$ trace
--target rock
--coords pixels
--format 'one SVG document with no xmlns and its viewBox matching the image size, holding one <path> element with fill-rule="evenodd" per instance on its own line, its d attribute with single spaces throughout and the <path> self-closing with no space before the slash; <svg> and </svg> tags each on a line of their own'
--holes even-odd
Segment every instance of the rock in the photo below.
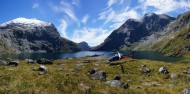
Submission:
<svg viewBox="0 0 190 94">
<path fill-rule="evenodd" d="M 150 75 L 150 71 L 151 72 L 149 68 L 145 67 L 144 67 L 140 69 L 140 72 L 146 75 Z"/>
<path fill-rule="evenodd" d="M 99 80 L 105 82 L 106 80 L 106 72 L 102 71 L 98 71 L 96 72 L 91 75 L 93 80 Z"/>
<path fill-rule="evenodd" d="M 183 90 L 184 94 L 190 94 L 190 88 L 186 88 Z"/>
<path fill-rule="evenodd" d="M 3 65 L 7 65 L 8 63 L 9 62 L 3 61 L 0 60 L 0 66 Z"/>
<path fill-rule="evenodd" d="M 168 74 L 169 73 L 166 67 L 160 67 L 159 72 L 164 74 Z"/>
<path fill-rule="evenodd" d="M 117 75 L 118 76 L 115 76 L 113 80 L 120 80 L 121 78 L 121 77 Z"/>
<path fill-rule="evenodd" d="M 108 84 L 112 87 L 124 88 L 125 89 L 129 87 L 128 83 L 121 82 L 120 80 L 111 80 L 113 81 L 109 81 Z"/>
<path fill-rule="evenodd" d="M 173 79 L 178 77 L 179 76 L 175 73 L 171 73 L 170 78 L 172 78 Z"/>
<path fill-rule="evenodd" d="M 186 74 L 190 74 L 190 70 L 184 70 L 183 73 Z"/>
<path fill-rule="evenodd" d="M 83 63 L 90 63 L 90 60 L 84 60 Z"/>
<path fill-rule="evenodd" d="M 143 64 L 143 65 L 140 66 L 145 67 L 147 66 Z"/>
<path fill-rule="evenodd" d="M 19 62 L 20 61 L 10 61 L 8 64 L 8 65 L 13 66 L 18 66 Z"/>
<path fill-rule="evenodd" d="M 41 58 L 43 59 L 38 59 L 36 62 L 39 64 L 53 64 L 53 62 L 47 59 Z"/>
<path fill-rule="evenodd" d="M 90 87 L 81 83 L 82 84 L 78 84 L 80 85 L 80 89 L 84 91 L 86 91 L 90 89 Z"/>
<path fill-rule="evenodd" d="M 35 62 L 34 60 L 30 59 L 29 60 L 28 58 L 27 63 L 32 64 L 36 63 Z"/>
<path fill-rule="evenodd" d="M 97 73 L 97 69 L 95 68 L 93 69 L 89 71 L 88 71 L 91 75 L 95 73 L 96 71 Z"/>
<path fill-rule="evenodd" d="M 40 75 L 41 75 L 48 71 L 48 68 L 43 65 L 41 65 L 38 70 Z"/>
</svg>

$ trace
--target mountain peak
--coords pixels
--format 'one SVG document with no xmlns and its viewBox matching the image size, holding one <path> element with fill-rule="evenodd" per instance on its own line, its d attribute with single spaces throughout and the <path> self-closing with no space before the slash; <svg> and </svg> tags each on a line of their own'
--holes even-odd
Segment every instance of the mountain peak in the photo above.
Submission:
<svg viewBox="0 0 190 94">
<path fill-rule="evenodd" d="M 10 21 L 6 22 L 0 25 L 2 26 L 6 26 L 11 24 L 15 24 L 27 26 L 47 26 L 51 25 L 51 23 L 45 22 L 34 18 L 30 19 L 24 18 L 18 18 L 14 19 Z"/>
</svg>

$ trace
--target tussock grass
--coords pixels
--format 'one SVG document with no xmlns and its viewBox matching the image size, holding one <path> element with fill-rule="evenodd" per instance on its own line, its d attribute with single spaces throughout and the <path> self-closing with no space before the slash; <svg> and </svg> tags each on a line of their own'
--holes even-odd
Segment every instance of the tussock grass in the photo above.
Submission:
<svg viewBox="0 0 190 94">
<path fill-rule="evenodd" d="M 31 66 L 37 68 L 41 65 L 37 64 L 27 64 L 26 61 L 21 61 L 20 65 L 17 67 L 4 66 L 0 66 L 0 94 L 146 94 L 177 94 L 182 93 L 181 91 L 185 88 L 190 87 L 190 77 L 182 73 L 183 70 L 190 69 L 190 63 L 169 63 L 156 61 L 144 60 L 135 60 L 130 58 L 121 60 L 120 62 L 123 62 L 124 72 L 126 73 L 122 73 L 120 65 L 115 66 L 111 66 L 105 63 L 107 59 L 102 57 L 102 60 L 91 60 L 91 63 L 82 63 L 82 61 L 90 57 L 84 57 L 86 58 L 70 59 L 66 59 L 54 60 L 54 65 L 45 65 L 49 70 L 48 72 L 42 75 L 38 75 L 38 71 L 32 71 Z M 111 87 L 107 84 L 105 82 L 101 82 L 97 80 L 92 80 L 89 74 L 88 75 L 88 70 L 94 69 L 92 68 L 96 68 L 107 73 L 107 80 L 111 80 L 117 75 L 122 76 L 121 81 L 129 83 L 129 87 L 130 88 L 126 89 Z M 138 70 L 143 67 L 141 65 L 146 65 L 151 71 L 151 75 L 149 76 L 143 74 Z M 166 66 L 170 73 L 166 75 L 158 73 L 158 69 L 162 66 Z M 169 78 L 171 73 L 175 73 L 178 74 L 178 78 L 173 79 Z M 65 64 L 62 67 L 61 64 Z"/>
</svg>

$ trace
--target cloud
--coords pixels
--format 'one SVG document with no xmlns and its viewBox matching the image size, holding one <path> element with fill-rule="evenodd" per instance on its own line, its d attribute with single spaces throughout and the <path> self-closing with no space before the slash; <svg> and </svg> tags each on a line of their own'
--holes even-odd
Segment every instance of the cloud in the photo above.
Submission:
<svg viewBox="0 0 190 94">
<path fill-rule="evenodd" d="M 111 21 L 112 25 L 110 27 L 114 29 L 116 29 L 124 23 L 127 19 L 131 18 L 138 19 L 140 18 L 140 14 L 138 14 L 138 13 L 135 9 L 131 9 L 128 7 L 126 7 L 126 8 L 120 11 L 114 11 L 113 8 L 110 8 L 100 13 L 99 16 L 98 20 L 104 20 L 104 24 L 110 23 Z"/>
<path fill-rule="evenodd" d="M 107 5 L 108 8 L 117 3 L 122 4 L 123 2 L 123 0 L 108 0 Z"/>
<path fill-rule="evenodd" d="M 66 21 L 65 20 L 61 20 L 61 24 L 58 26 L 58 30 L 61 36 L 65 38 L 68 38 L 66 30 L 67 30 L 68 25 Z"/>
<path fill-rule="evenodd" d="M 78 22 L 78 19 L 75 14 L 74 11 L 72 4 L 68 3 L 63 0 L 62 0 L 59 5 L 53 5 L 51 2 L 49 5 L 51 8 L 52 9 L 56 12 L 60 12 L 65 14 L 70 17 L 73 21 Z"/>
<path fill-rule="evenodd" d="M 90 16 L 87 14 L 82 18 L 81 22 L 84 24 L 86 24 Z"/>
<path fill-rule="evenodd" d="M 85 27 L 81 29 L 78 29 L 74 30 L 74 33 L 71 39 L 73 41 L 78 43 L 84 41 L 86 41 L 90 46 L 94 46 L 98 45 L 103 42 L 105 38 L 109 36 L 111 32 L 110 32 L 107 30 L 105 30 L 101 28 L 91 28 Z"/>
<path fill-rule="evenodd" d="M 160 14 L 164 14 L 177 11 L 182 10 L 189 10 L 190 8 L 190 1 L 188 0 L 140 0 L 139 3 L 141 7 L 141 9 L 142 9 L 144 13 L 149 12 L 154 12 Z"/>
<path fill-rule="evenodd" d="M 80 7 L 80 1 L 78 0 L 72 0 L 72 4 L 78 7 Z"/>
<path fill-rule="evenodd" d="M 34 3 L 32 7 L 34 9 L 39 7 L 39 3 Z"/>
</svg>

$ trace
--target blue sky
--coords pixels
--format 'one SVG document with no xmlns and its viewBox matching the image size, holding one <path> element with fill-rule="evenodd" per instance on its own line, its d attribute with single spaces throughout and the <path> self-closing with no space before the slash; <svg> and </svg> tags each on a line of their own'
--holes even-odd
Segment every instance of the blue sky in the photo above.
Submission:
<svg viewBox="0 0 190 94">
<path fill-rule="evenodd" d="M 158 14 L 167 14 L 171 16 L 175 17 L 180 14 L 190 10 L 190 0 L 1 0 L 0 7 L 0 24 L 14 19 L 19 17 L 30 18 L 35 18 L 44 21 L 53 23 L 57 28 L 61 36 L 71 40 L 75 42 L 79 42 L 84 41 L 88 42 L 90 46 L 95 46 L 103 42 L 106 37 L 114 30 L 124 23 L 127 19 L 132 18 L 139 19 L 146 13 L 150 13 L 154 12 Z"/>
</svg>

